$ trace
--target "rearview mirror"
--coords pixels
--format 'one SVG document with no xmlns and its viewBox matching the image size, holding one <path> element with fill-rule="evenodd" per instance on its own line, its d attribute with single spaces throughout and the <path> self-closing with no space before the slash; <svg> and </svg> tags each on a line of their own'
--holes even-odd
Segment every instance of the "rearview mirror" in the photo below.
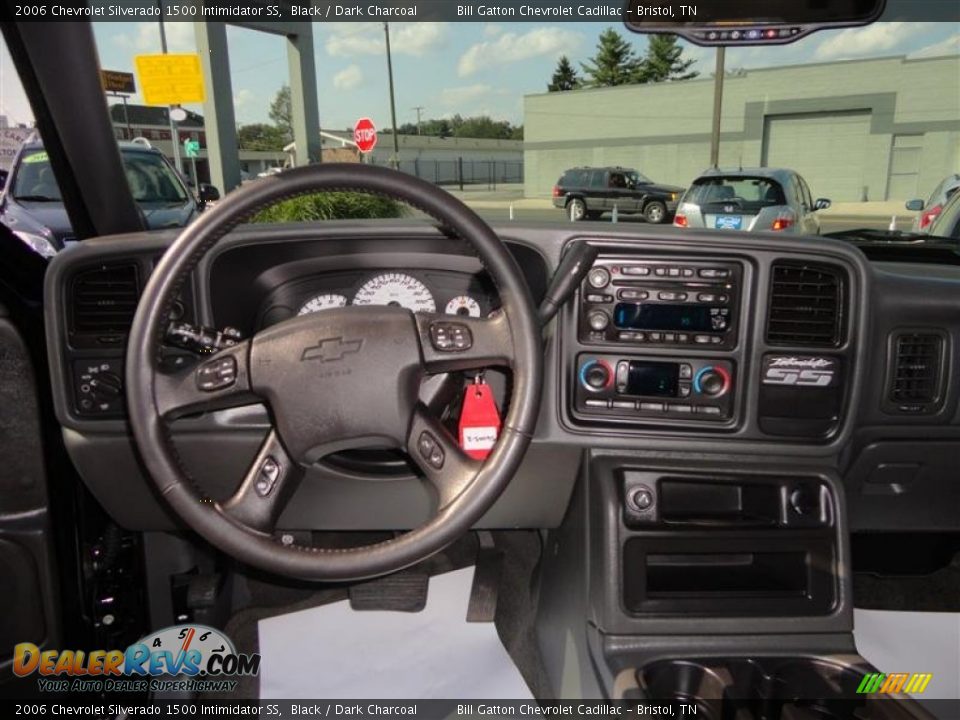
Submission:
<svg viewBox="0 0 960 720">
<path fill-rule="evenodd" d="M 925 203 L 922 199 L 913 199 L 906 202 L 905 206 L 907 210 L 917 212 L 922 211 Z"/>
<path fill-rule="evenodd" d="M 698 45 L 723 46 L 779 44 L 792 42 L 817 30 L 862 25 L 872 22 L 882 14 L 886 0 L 766 0 L 738 0 L 734 2 L 709 2 L 694 4 L 675 2 L 671 0 L 629 0 L 624 16 L 627 29 L 639 33 L 672 33 Z"/>
<path fill-rule="evenodd" d="M 832 204 L 830 199 L 824 198 L 817 198 L 814 203 L 814 210 L 819 211 L 828 209 Z"/>
</svg>

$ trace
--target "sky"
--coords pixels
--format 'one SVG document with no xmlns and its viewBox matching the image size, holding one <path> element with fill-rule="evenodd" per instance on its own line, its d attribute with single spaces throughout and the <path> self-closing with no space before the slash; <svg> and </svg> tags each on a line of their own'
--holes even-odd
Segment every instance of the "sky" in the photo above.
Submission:
<svg viewBox="0 0 960 720">
<path fill-rule="evenodd" d="M 485 114 L 517 124 L 523 123 L 523 95 L 544 91 L 560 55 L 568 55 L 576 67 L 593 54 L 598 36 L 610 23 L 555 23 L 466 23 L 391 23 L 391 32 L 398 124 L 417 121 L 416 107 L 421 105 L 424 118 Z M 379 127 L 389 127 L 389 103 L 382 23 L 315 23 L 314 34 L 321 128 L 347 129 L 361 116 L 371 116 Z M 821 32 L 791 45 L 766 48 L 728 48 L 726 68 L 751 68 L 891 55 L 927 56 L 960 53 L 960 26 L 954 23 L 878 23 L 867 27 Z M 267 122 L 270 102 L 288 77 L 284 38 L 229 25 L 228 39 L 236 118 L 239 123 Z M 157 22 L 127 23 L 93 23 L 103 69 L 133 72 L 133 55 L 160 52 L 160 36 Z M 32 123 L 32 115 L 5 46 L 0 41 L 0 111 L 14 123 Z M 170 52 L 194 52 L 196 48 L 192 23 L 166 23 Z M 695 68 L 705 76 L 713 72 L 714 50 L 683 43 L 685 56 L 696 60 Z M 647 39 L 631 35 L 620 25 L 614 25 L 642 55 Z"/>
</svg>

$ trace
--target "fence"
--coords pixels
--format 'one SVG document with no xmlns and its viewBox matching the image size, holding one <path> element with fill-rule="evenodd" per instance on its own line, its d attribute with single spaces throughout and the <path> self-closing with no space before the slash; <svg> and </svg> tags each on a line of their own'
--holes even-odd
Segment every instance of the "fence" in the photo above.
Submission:
<svg viewBox="0 0 960 720">
<path fill-rule="evenodd" d="M 401 158 L 397 169 L 423 179 L 441 185 L 471 185 L 484 184 L 494 189 L 498 183 L 523 183 L 523 161 L 485 160 L 467 160 L 460 158 L 449 160 L 439 160 L 421 159 L 405 160 Z M 390 166 L 389 158 L 369 156 L 367 160 L 370 164 Z"/>
</svg>

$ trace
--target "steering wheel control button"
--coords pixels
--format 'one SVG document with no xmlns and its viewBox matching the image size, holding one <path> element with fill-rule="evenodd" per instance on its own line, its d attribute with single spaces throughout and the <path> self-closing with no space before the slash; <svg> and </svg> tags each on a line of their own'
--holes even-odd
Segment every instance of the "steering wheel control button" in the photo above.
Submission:
<svg viewBox="0 0 960 720">
<path fill-rule="evenodd" d="M 421 455 L 427 462 L 430 466 L 436 469 L 442 469 L 445 459 L 444 451 L 432 434 L 424 430 L 421 434 L 418 440 L 418 449 Z"/>
<path fill-rule="evenodd" d="M 231 355 L 205 362 L 197 369 L 197 385 L 200 390 L 207 392 L 222 390 L 231 386 L 236 382 L 237 374 L 237 363 L 235 358 Z"/>
<path fill-rule="evenodd" d="M 596 289 L 600 289 L 606 287 L 610 280 L 609 272 L 604 268 L 601 267 L 592 269 L 588 274 L 587 279 L 589 284 Z"/>
<path fill-rule="evenodd" d="M 263 461 L 258 471 L 257 478 L 255 481 L 254 488 L 258 496 L 265 498 L 269 496 L 275 488 L 281 472 L 281 467 L 278 461 L 271 456 L 267 456 Z"/>
<path fill-rule="evenodd" d="M 436 350 L 446 352 L 453 352 L 466 350 L 472 348 L 472 335 L 468 327 L 464 323 L 450 322 L 433 322 L 430 327 L 430 337 L 432 345 Z"/>
</svg>

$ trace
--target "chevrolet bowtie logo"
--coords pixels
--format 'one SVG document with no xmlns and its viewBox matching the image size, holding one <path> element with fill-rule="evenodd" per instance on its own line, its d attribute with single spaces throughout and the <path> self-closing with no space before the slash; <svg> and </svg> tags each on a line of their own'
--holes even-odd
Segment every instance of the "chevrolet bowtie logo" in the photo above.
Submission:
<svg viewBox="0 0 960 720">
<path fill-rule="evenodd" d="M 302 352 L 301 361 L 310 360 L 319 360 L 322 362 L 328 362 L 340 360 L 346 355 L 357 353 L 361 348 L 363 343 L 363 339 L 353 340 L 345 340 L 341 337 L 335 337 L 321 340 L 318 345 L 308 347 Z"/>
</svg>

